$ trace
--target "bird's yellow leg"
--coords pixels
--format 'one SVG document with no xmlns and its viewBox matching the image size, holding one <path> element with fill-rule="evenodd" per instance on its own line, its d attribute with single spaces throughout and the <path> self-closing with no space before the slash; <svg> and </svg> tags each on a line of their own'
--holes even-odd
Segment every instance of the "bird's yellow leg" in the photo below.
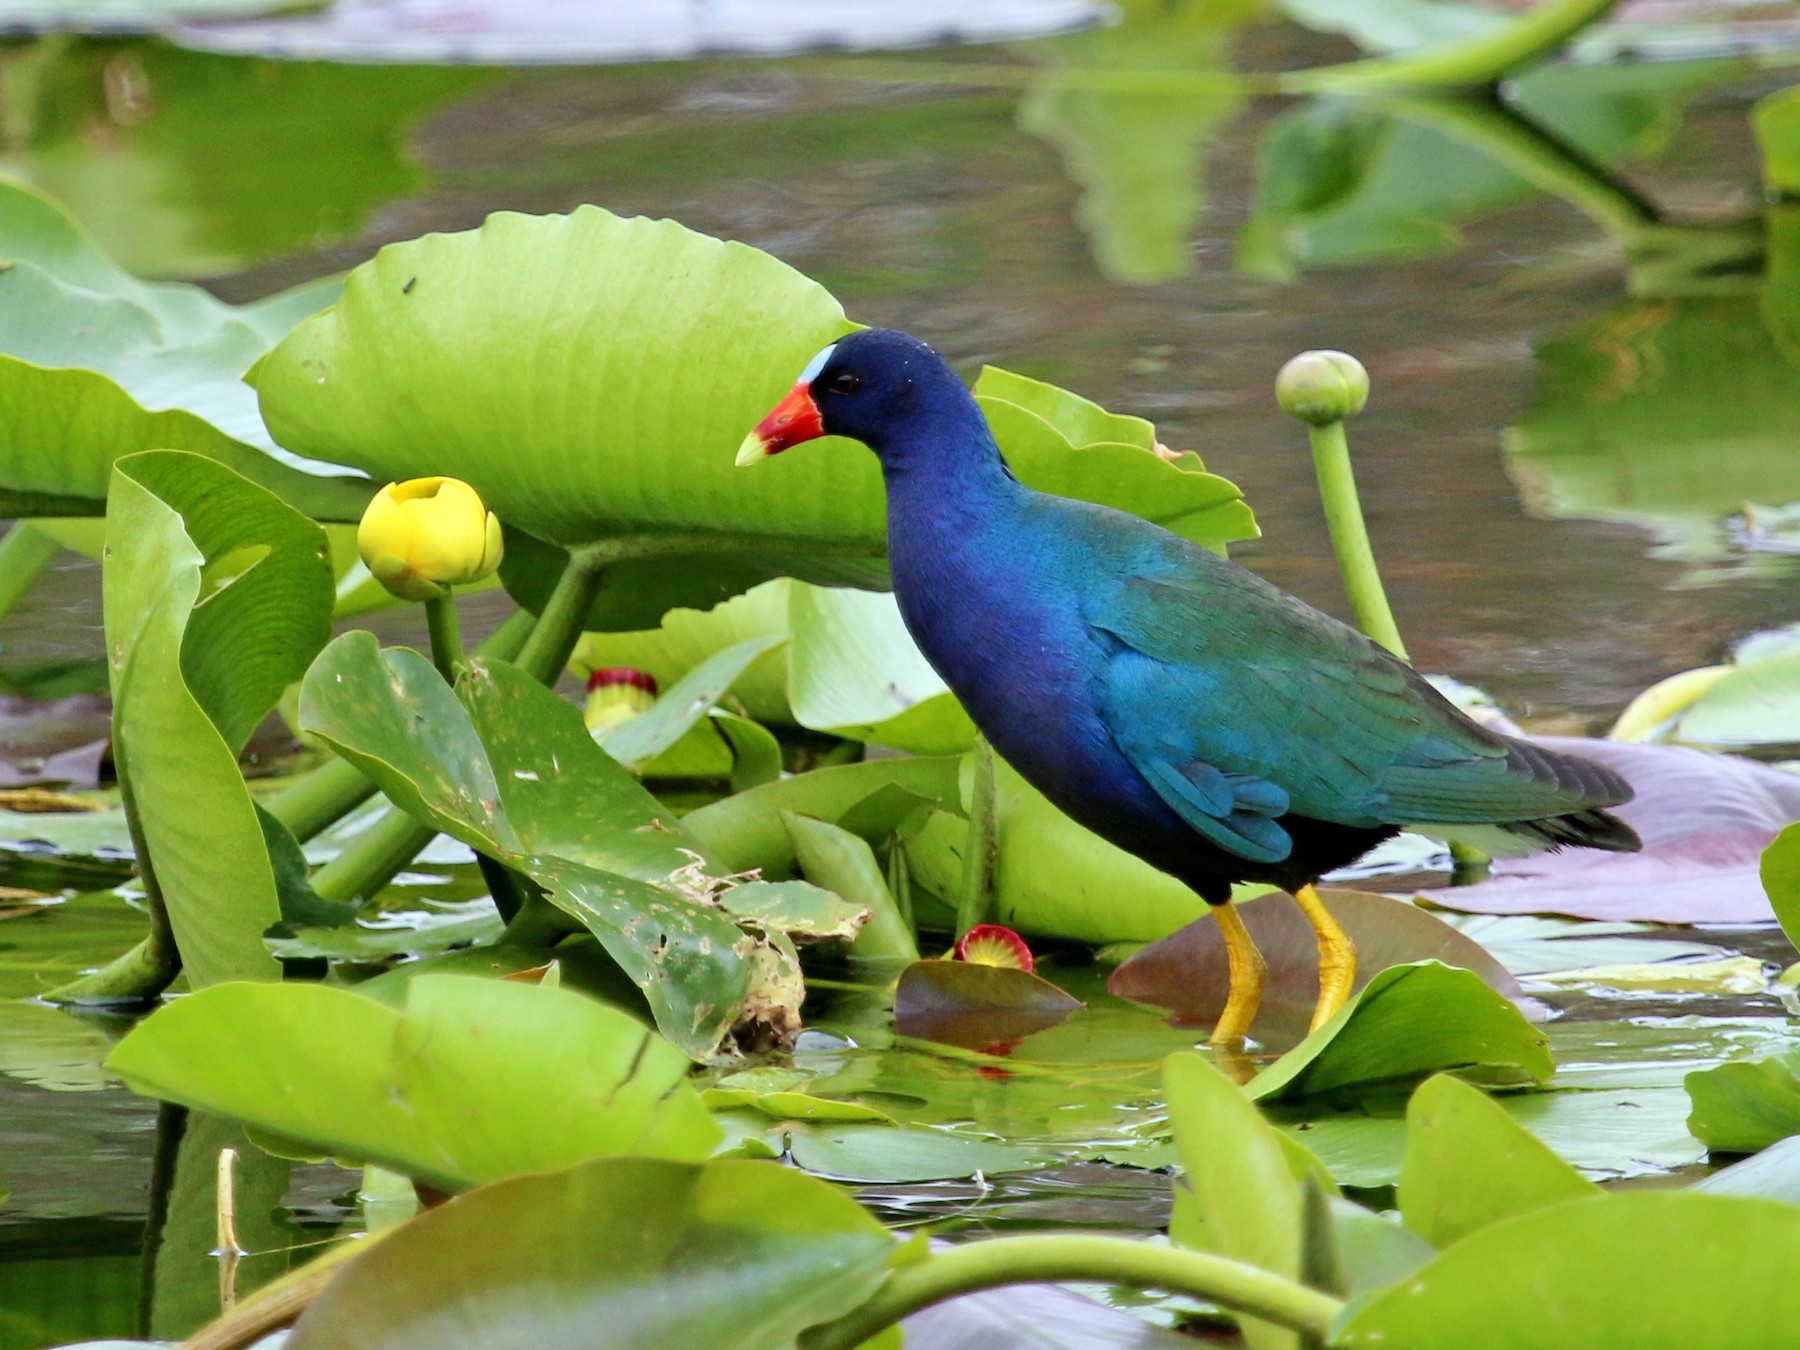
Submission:
<svg viewBox="0 0 1800 1350">
<path fill-rule="evenodd" d="M 1320 967 L 1320 992 L 1309 1030 L 1315 1031 L 1333 1017 L 1347 1001 L 1355 980 L 1357 965 L 1356 946 L 1330 913 L 1313 885 L 1309 884 L 1298 889 L 1293 895 L 1315 932 L 1318 944 Z"/>
<path fill-rule="evenodd" d="M 1256 1016 L 1266 981 L 1266 965 L 1234 905 L 1228 902 L 1212 909 L 1225 943 L 1228 959 L 1229 989 L 1227 1002 L 1209 1040 L 1213 1047 L 1238 1046 L 1242 1043 Z"/>
</svg>

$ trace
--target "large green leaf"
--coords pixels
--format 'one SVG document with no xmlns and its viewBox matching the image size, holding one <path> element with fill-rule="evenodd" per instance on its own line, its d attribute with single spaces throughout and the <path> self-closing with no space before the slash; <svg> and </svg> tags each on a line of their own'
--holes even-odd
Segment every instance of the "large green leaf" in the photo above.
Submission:
<svg viewBox="0 0 1800 1350">
<path fill-rule="evenodd" d="M 229 1116 L 311 1151 L 373 1163 L 452 1191 L 513 1174 L 564 1166 L 595 1156 L 625 1153 L 680 1159 L 705 1158 L 720 1136 L 685 1078 L 689 1062 L 682 1053 L 623 1013 L 564 989 L 466 976 L 426 975 L 410 981 L 400 1011 L 351 991 L 309 984 L 219 986 L 165 1006 L 140 1025 L 113 1051 L 107 1065 L 137 1091 Z"/>
<path fill-rule="evenodd" d="M 1163 1078 L 1190 1206 L 1178 1206 L 1170 1237 L 1178 1243 L 1235 1259 L 1292 1279 L 1301 1274 L 1304 1243 L 1301 1188 L 1295 1176 L 1289 1145 L 1240 1089 L 1211 1064 L 1194 1053 L 1178 1053 L 1164 1061 Z M 1269 1324 L 1246 1320 L 1242 1329 L 1252 1350 L 1290 1350 L 1299 1344 L 1297 1334 Z"/>
<path fill-rule="evenodd" d="M 586 206 L 567 216 L 494 215 L 478 230 L 392 245 L 350 275 L 338 305 L 300 326 L 252 370 L 264 415 L 284 446 L 362 467 L 381 479 L 447 472 L 471 481 L 507 523 L 554 547 L 605 541 L 624 556 L 609 572 L 595 611 L 608 627 L 642 627 L 647 593 L 651 619 L 677 603 L 709 603 L 783 573 L 824 583 L 882 584 L 885 535 L 879 472 L 872 455 L 841 442 L 812 446 L 746 474 L 733 467 L 732 450 L 819 348 L 851 327 L 829 293 L 770 256 L 662 221 L 623 218 Z M 1104 443 L 1070 455 L 1068 440 L 1039 420 L 1015 438 L 1009 426 L 995 429 L 1020 478 L 1034 486 L 1135 509 L 1214 544 L 1250 532 L 1236 488 L 1194 469 Z M 531 604 L 552 573 L 553 557 L 520 541 L 508 581 Z"/>
<path fill-rule="evenodd" d="M 227 306 L 196 287 L 142 282 L 119 269 L 48 199 L 22 186 L 0 181 L 0 251 L 10 264 L 0 272 L 0 300 L 9 318 L 0 342 L 0 501 L 12 513 L 94 515 L 105 496 L 111 464 L 121 455 L 144 449 L 184 449 L 221 461 L 313 516 L 355 521 L 370 487 L 336 466 L 309 464 L 276 450 L 240 377 L 296 320 L 332 299 L 333 287 L 314 286 L 242 307 Z"/>
<path fill-rule="evenodd" d="M 479 1190 L 421 1216 L 352 1261 L 302 1317 L 289 1342 L 291 1350 L 440 1350 L 448 1346 L 530 1347 L 534 1350 L 598 1350 L 688 1346 L 719 1350 L 788 1350 L 804 1328 L 846 1314 L 874 1293 L 898 1247 L 896 1240 L 848 1196 L 828 1184 L 768 1162 L 723 1161 L 697 1166 L 638 1158 L 614 1158 L 547 1175 L 519 1178 Z"/>
<path fill-rule="evenodd" d="M 1390 968 L 1375 976 L 1337 1016 L 1259 1074 L 1246 1089 L 1251 1098 L 1274 1103 L 1307 1097 L 1354 1098 L 1392 1090 L 1440 1071 L 1496 1085 L 1521 1085 L 1546 1080 L 1554 1069 L 1544 1034 L 1529 1023 L 1514 1005 L 1472 973 L 1430 960 Z"/>
<path fill-rule="evenodd" d="M 1775 1201 L 1691 1193 L 1637 1191 L 1569 1201 L 1490 1226 L 1451 1248 L 1402 1283 L 1351 1310 L 1331 1343 L 1349 1350 L 1437 1350 L 1451 1344 L 1466 1350 L 1562 1350 L 1575 1346 L 1630 1346 L 1634 1350 L 1737 1350 L 1748 1345 L 1779 1342 L 1800 1319 L 1800 1286 L 1790 1276 L 1800 1252 L 1800 1208 Z"/>
<path fill-rule="evenodd" d="M 1791 86 L 1760 99 L 1751 111 L 1751 121 L 1763 159 L 1763 179 L 1769 189 L 1790 196 L 1800 192 L 1800 86 Z"/>
<path fill-rule="evenodd" d="M 1757 1061 L 1736 1061 L 1689 1073 L 1684 1080 L 1693 1108 L 1688 1120 L 1689 1130 L 1713 1151 L 1727 1153 L 1754 1153 L 1800 1131 L 1800 1062 L 1792 1052 Z"/>
<path fill-rule="evenodd" d="M 695 1055 L 707 1053 L 744 1010 L 752 972 L 751 940 L 728 916 L 708 903 L 724 868 L 713 866 L 705 848 L 624 769 L 593 742 L 574 707 L 507 663 L 477 661 L 454 693 L 424 657 L 404 647 L 382 651 L 369 633 L 350 633 L 333 642 L 307 672 L 301 693 L 301 724 L 370 776 L 401 809 L 472 847 L 514 865 L 549 889 L 551 900 L 586 924 L 647 997 L 665 1034 Z"/>
<path fill-rule="evenodd" d="M 223 465 L 189 453 L 165 451 L 133 456 L 114 468 L 109 502 L 105 613 L 115 707 L 114 751 L 133 798 L 189 978 L 196 986 L 233 978 L 271 978 L 278 972 L 261 934 L 280 918 L 274 879 L 262 829 L 236 760 L 248 737 L 329 636 L 331 574 L 323 530 Z"/>
<path fill-rule="evenodd" d="M 1598 1188 L 1510 1117 L 1485 1094 L 1447 1074 L 1428 1079 L 1414 1093 L 1407 1107 L 1405 1147 L 1397 1198 L 1407 1228 L 1441 1249 L 1495 1222 L 1551 1204 L 1598 1193 Z"/>
</svg>

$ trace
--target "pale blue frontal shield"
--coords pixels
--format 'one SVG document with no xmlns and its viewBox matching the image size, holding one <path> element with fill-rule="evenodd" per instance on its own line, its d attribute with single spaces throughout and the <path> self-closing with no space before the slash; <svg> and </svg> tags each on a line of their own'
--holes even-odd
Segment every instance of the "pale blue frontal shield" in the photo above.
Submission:
<svg viewBox="0 0 1800 1350">
<path fill-rule="evenodd" d="M 819 374 L 830 359 L 835 350 L 837 344 L 833 343 L 825 347 L 812 358 L 798 378 L 798 384 L 808 384 Z"/>
</svg>

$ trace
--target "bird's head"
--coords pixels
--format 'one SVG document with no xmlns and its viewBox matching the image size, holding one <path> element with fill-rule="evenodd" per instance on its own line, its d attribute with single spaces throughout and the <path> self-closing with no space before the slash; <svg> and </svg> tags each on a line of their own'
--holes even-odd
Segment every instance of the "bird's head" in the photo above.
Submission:
<svg viewBox="0 0 1800 1350">
<path fill-rule="evenodd" d="M 919 339 L 893 329 L 865 329 L 843 337 L 816 354 L 791 390 L 746 437 L 737 454 L 737 465 L 748 466 L 807 441 L 831 434 L 864 442 L 891 468 L 910 432 L 921 430 L 923 423 L 950 413 L 972 414 L 976 424 L 986 428 L 971 396 L 939 354 Z"/>
</svg>

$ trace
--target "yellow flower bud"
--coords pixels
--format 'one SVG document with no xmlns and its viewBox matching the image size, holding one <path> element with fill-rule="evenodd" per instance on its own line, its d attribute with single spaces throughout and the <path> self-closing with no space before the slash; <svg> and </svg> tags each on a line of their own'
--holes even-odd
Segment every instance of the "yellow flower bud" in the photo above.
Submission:
<svg viewBox="0 0 1800 1350">
<path fill-rule="evenodd" d="M 656 701 L 658 689 L 656 680 L 645 672 L 629 668 L 601 668 L 593 671 L 588 678 L 584 719 L 590 733 L 599 736 L 647 711 Z"/>
<path fill-rule="evenodd" d="M 360 556 L 378 581 L 394 595 L 417 602 L 438 598 L 454 586 L 478 581 L 490 575 L 501 563 L 503 548 L 499 523 L 470 484 L 448 477 L 424 477 L 386 485 L 371 500 L 359 523 L 357 539 Z"/>
</svg>

